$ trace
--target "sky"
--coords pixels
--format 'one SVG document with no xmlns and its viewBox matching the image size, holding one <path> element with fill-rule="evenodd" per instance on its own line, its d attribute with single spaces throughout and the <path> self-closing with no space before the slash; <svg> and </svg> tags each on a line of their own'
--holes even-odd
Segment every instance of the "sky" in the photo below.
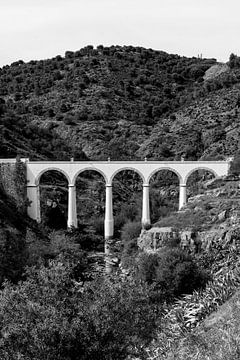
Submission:
<svg viewBox="0 0 240 360">
<path fill-rule="evenodd" d="M 231 53 L 240 54 L 240 4 L 240 0 L 0 0 L 0 67 L 18 60 L 31 61 L 29 60 L 51 58 L 59 54 L 64 55 L 65 51 L 70 50 L 75 51 L 87 45 L 129 45 L 145 47 L 190 57 L 199 55 L 216 58 L 218 61 L 227 62 Z"/>
</svg>

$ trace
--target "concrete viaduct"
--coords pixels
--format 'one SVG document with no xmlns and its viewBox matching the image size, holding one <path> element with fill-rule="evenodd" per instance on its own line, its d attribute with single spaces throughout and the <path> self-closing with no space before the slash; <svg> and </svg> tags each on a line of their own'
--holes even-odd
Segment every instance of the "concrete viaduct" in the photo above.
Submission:
<svg viewBox="0 0 240 360">
<path fill-rule="evenodd" d="M 230 160 L 224 161 L 148 161 L 75 161 L 68 161 L 31 161 L 25 159 L 27 171 L 27 196 L 31 203 L 28 209 L 29 216 L 39 222 L 41 221 L 40 210 L 40 197 L 39 186 L 41 175 L 47 171 L 55 170 L 65 175 L 68 182 L 68 227 L 77 227 L 76 194 L 76 189 L 75 184 L 78 175 L 87 170 L 95 171 L 101 174 L 105 180 L 106 189 L 105 208 L 105 240 L 110 239 L 113 235 L 114 226 L 112 196 L 112 182 L 114 178 L 120 171 L 127 170 L 132 170 L 139 174 L 143 182 L 142 217 L 142 225 L 145 226 L 150 223 L 149 190 L 149 183 L 152 176 L 157 172 L 163 170 L 170 170 L 178 176 L 179 182 L 179 210 L 185 205 L 187 201 L 186 191 L 187 181 L 190 175 L 197 170 L 205 170 L 213 173 L 215 177 L 219 177 L 227 175 L 230 164 Z"/>
</svg>

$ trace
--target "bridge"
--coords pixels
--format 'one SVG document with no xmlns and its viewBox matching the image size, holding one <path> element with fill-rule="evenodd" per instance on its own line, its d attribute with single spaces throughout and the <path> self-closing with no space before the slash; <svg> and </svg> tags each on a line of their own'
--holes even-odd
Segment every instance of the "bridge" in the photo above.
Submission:
<svg viewBox="0 0 240 360">
<path fill-rule="evenodd" d="M 54 170 L 63 174 L 66 178 L 68 182 L 68 219 L 67 221 L 68 227 L 77 227 L 76 192 L 76 180 L 79 174 L 87 170 L 92 170 L 102 175 L 105 181 L 106 190 L 105 203 L 105 211 L 104 232 L 106 240 L 111 239 L 113 235 L 114 225 L 112 195 L 112 183 L 114 178 L 120 171 L 127 170 L 132 170 L 139 174 L 143 183 L 142 212 L 142 222 L 143 228 L 150 224 L 149 187 L 149 182 L 153 175 L 162 170 L 169 170 L 176 174 L 179 180 L 179 210 L 187 203 L 187 181 L 190 175 L 198 170 L 205 170 L 210 172 L 216 177 L 220 177 L 228 174 L 231 159 L 224 161 L 132 161 L 74 161 L 72 158 L 71 161 L 31 161 L 25 159 L 27 171 L 27 196 L 31 203 L 28 208 L 28 215 L 32 218 L 39 222 L 41 221 L 40 208 L 40 196 L 39 185 L 41 176 L 48 171 Z"/>
</svg>

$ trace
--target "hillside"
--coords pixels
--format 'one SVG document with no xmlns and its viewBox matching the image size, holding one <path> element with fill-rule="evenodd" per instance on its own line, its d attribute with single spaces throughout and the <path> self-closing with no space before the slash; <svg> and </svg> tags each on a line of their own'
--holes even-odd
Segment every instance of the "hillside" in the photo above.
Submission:
<svg viewBox="0 0 240 360">
<path fill-rule="evenodd" d="M 208 69 L 216 63 L 215 59 L 188 58 L 143 48 L 128 46 L 96 47 L 88 46 L 76 52 L 67 51 L 65 57 L 57 56 L 51 59 L 26 63 L 19 61 L 0 69 L 1 125 L 2 132 L 1 153 L 5 156 L 14 155 L 19 152 L 25 156 L 29 154 L 35 158 L 61 158 L 73 155 L 79 158 L 84 158 L 82 151 L 91 159 L 104 159 L 109 156 L 113 158 L 119 157 L 132 159 L 145 153 L 140 147 L 145 140 L 168 120 L 175 124 L 174 113 L 188 105 L 197 97 L 208 95 L 210 88 L 206 89 L 203 77 Z M 228 80 L 218 86 L 224 86 L 227 81 L 231 84 L 238 81 L 236 71 L 227 69 L 224 73 Z M 155 155 L 159 157 L 175 156 L 178 149 L 174 149 L 174 154 L 166 152 Z M 167 126 L 162 128 L 162 136 L 166 136 Z"/>
<path fill-rule="evenodd" d="M 49 244 L 49 240 L 46 233 L 40 228 L 37 225 L 34 221 L 27 217 L 25 213 L 17 206 L 13 198 L 6 194 L 2 186 L 0 178 L 0 264 L 1 262 L 0 271 L 0 286 L 2 286 L 3 281 L 7 279 L 15 282 L 21 279 L 24 268 L 28 265 L 32 265 L 36 263 L 40 257 L 44 255 Z"/>
<path fill-rule="evenodd" d="M 158 337 L 149 349 L 149 360 L 153 358 L 170 360 L 175 359 L 197 359 L 202 360 L 213 359 L 239 359 L 239 295 L 240 275 L 239 270 L 240 248 L 240 228 L 239 215 L 240 211 L 239 202 L 240 195 L 239 180 L 232 181 L 229 177 L 205 183 L 205 192 L 190 199 L 188 205 L 181 211 L 163 219 L 154 225 L 160 235 L 163 227 L 171 227 L 175 231 L 180 230 L 181 244 L 187 247 L 199 264 L 211 273 L 211 279 L 207 284 L 205 289 L 196 290 L 191 294 L 181 296 L 166 308 L 165 317 L 159 327 Z"/>
</svg>

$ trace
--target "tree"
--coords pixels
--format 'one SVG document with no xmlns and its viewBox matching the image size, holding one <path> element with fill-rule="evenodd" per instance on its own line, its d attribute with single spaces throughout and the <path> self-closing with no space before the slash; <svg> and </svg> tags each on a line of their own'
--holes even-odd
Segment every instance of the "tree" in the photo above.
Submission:
<svg viewBox="0 0 240 360">
<path fill-rule="evenodd" d="M 240 67 L 240 57 L 239 57 L 236 55 L 232 53 L 231 52 L 231 56 L 230 54 L 228 65 L 229 63 L 230 68 L 233 68 Z"/>
</svg>

